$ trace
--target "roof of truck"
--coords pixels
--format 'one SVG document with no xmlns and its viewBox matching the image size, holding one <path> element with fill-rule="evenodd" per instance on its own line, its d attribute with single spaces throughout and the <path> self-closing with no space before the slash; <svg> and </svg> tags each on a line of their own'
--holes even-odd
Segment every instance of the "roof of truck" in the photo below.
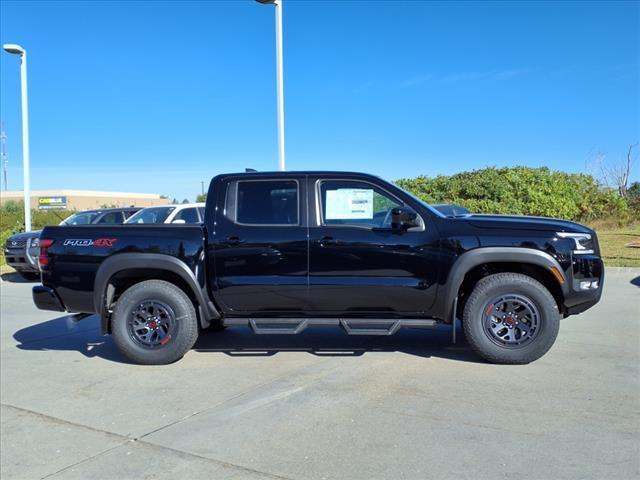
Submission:
<svg viewBox="0 0 640 480">
<path fill-rule="evenodd" d="M 244 172 L 224 173 L 216 176 L 216 177 L 245 176 L 284 176 L 317 175 L 325 175 L 338 176 L 342 175 L 349 176 L 359 176 L 374 177 L 379 178 L 375 175 L 361 172 L 347 171 L 314 170 L 293 170 L 289 171 L 256 171 Z"/>
</svg>

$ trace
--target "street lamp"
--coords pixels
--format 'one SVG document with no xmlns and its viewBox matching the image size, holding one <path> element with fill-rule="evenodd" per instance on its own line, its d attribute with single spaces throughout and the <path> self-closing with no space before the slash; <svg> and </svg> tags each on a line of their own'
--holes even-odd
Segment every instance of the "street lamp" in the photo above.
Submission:
<svg viewBox="0 0 640 480">
<path fill-rule="evenodd" d="M 283 74 L 283 56 L 282 52 L 283 48 L 282 29 L 282 0 L 255 0 L 262 4 L 274 4 L 276 12 L 275 18 L 276 24 L 276 48 L 277 92 L 277 109 L 278 133 L 279 170 L 285 171 L 285 144 L 284 121 L 284 107 Z"/>
<path fill-rule="evenodd" d="M 31 231 L 31 213 L 30 190 L 29 146 L 28 113 L 27 86 L 27 53 L 25 49 L 19 45 L 15 44 L 3 44 L 4 50 L 11 54 L 19 55 L 21 59 L 21 97 L 22 119 L 23 155 L 23 182 L 24 204 L 25 231 Z"/>
</svg>

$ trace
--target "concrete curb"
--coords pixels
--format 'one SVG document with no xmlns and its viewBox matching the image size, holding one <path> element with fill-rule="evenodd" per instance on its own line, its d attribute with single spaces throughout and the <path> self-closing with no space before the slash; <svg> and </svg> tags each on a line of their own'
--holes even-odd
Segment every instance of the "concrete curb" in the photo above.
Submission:
<svg viewBox="0 0 640 480">
<path fill-rule="evenodd" d="M 640 275 L 640 267 L 605 267 L 605 274 L 618 273 L 630 273 Z"/>
</svg>

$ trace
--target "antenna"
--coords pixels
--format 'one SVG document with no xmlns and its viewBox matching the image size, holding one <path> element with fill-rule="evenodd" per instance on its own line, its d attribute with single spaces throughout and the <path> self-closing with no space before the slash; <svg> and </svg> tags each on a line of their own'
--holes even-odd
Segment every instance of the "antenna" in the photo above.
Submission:
<svg viewBox="0 0 640 480">
<path fill-rule="evenodd" d="M 2 162 L 4 175 L 4 190 L 7 191 L 7 178 L 8 158 L 6 152 L 6 141 L 7 137 L 4 128 L 4 122 L 1 122 L 0 127 L 0 161 Z"/>
</svg>

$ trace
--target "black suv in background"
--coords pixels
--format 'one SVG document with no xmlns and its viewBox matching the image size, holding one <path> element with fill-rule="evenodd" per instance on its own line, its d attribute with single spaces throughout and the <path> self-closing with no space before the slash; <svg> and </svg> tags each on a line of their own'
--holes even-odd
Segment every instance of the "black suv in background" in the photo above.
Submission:
<svg viewBox="0 0 640 480">
<path fill-rule="evenodd" d="M 38 264 L 39 244 L 39 238 L 42 230 L 37 230 L 15 234 L 8 238 L 5 244 L 4 254 L 7 264 L 16 270 L 24 279 L 34 280 L 38 278 L 40 272 Z M 89 225 L 111 225 L 120 224 L 142 208 L 138 207 L 128 207 L 126 208 L 114 208 L 90 210 L 75 213 L 60 223 L 61 226 Z"/>
</svg>

